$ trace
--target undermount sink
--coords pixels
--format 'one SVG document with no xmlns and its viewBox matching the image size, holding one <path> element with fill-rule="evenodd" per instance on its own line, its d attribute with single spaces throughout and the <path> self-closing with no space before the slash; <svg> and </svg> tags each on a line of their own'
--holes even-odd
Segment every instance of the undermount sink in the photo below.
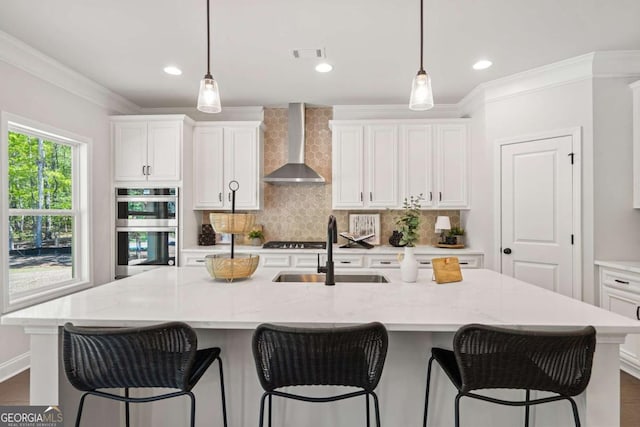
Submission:
<svg viewBox="0 0 640 427">
<path fill-rule="evenodd" d="M 385 276 L 373 273 L 361 274 L 351 273 L 347 274 L 339 273 L 334 275 L 336 283 L 388 283 L 389 281 Z M 273 280 L 273 282 L 299 282 L 306 283 L 313 282 L 324 283 L 325 279 L 325 274 L 307 273 L 283 273 L 278 274 Z"/>
</svg>

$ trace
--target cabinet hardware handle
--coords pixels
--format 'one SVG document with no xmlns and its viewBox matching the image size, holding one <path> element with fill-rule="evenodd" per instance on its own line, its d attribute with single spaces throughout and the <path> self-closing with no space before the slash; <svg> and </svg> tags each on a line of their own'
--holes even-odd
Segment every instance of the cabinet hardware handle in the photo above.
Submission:
<svg viewBox="0 0 640 427">
<path fill-rule="evenodd" d="M 151 166 L 147 165 L 147 175 L 151 175 Z"/>
<path fill-rule="evenodd" d="M 370 201 L 372 201 L 372 192 L 370 192 Z"/>
<path fill-rule="evenodd" d="M 199 259 L 195 261 L 198 263 L 204 263 L 205 261 L 206 260 Z"/>
<path fill-rule="evenodd" d="M 431 190 L 429 193 L 429 201 L 433 201 L 433 196 Z"/>
<path fill-rule="evenodd" d="M 460 265 L 467 265 L 470 263 L 466 262 L 459 262 Z"/>
<path fill-rule="evenodd" d="M 228 193 L 228 201 L 231 202 L 231 193 Z"/>
<path fill-rule="evenodd" d="M 421 261 L 420 264 L 423 265 L 428 265 L 432 263 L 429 261 Z"/>
<path fill-rule="evenodd" d="M 618 279 L 614 279 L 615 282 L 623 284 L 629 284 L 629 282 L 627 281 L 623 281 Z"/>
<path fill-rule="evenodd" d="M 439 192 L 439 201 L 442 201 L 442 192 Z"/>
<path fill-rule="evenodd" d="M 640 319 L 640 306 L 638 306 L 636 312 L 636 316 L 639 321 Z"/>
<path fill-rule="evenodd" d="M 146 175 L 145 169 L 146 171 L 146 167 L 144 164 L 142 167 L 142 174 L 145 175 Z"/>
<path fill-rule="evenodd" d="M 389 261 L 381 261 L 380 264 L 387 265 L 391 264 L 391 262 Z"/>
<path fill-rule="evenodd" d="M 363 194 L 364 193 L 360 192 L 360 200 L 362 203 L 363 199 Z"/>
<path fill-rule="evenodd" d="M 222 202 L 222 192 L 219 192 L 219 197 L 218 197 L 220 202 Z"/>
<path fill-rule="evenodd" d="M 342 260 L 344 261 L 340 261 L 340 263 L 345 264 L 351 264 L 351 261 L 346 261 Z"/>
</svg>

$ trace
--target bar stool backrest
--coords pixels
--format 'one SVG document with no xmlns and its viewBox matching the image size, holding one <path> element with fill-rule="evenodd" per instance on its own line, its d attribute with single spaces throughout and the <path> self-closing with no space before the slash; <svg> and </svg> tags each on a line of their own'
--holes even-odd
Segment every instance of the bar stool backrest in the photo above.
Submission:
<svg viewBox="0 0 640 427">
<path fill-rule="evenodd" d="M 265 391 L 271 391 L 280 387 L 302 385 L 335 385 L 359 387 L 369 392 L 373 391 L 379 382 L 386 356 L 388 344 L 388 337 L 386 329 L 382 324 L 376 322 L 358 326 L 338 328 L 296 328 L 264 324 L 257 328 L 253 337 L 253 353 L 260 382 Z"/>
<path fill-rule="evenodd" d="M 65 372 L 71 384 L 79 390 L 88 391 L 103 388 L 163 387 L 187 390 L 191 367 L 194 363 L 197 346 L 197 338 L 194 330 L 186 324 L 179 322 L 173 322 L 153 326 L 137 328 L 96 328 L 76 327 L 69 323 L 65 324 L 63 334 L 63 357 Z"/>
<path fill-rule="evenodd" d="M 596 341 L 594 328 L 590 326 L 571 332 L 545 332 L 521 331 L 474 324 L 459 328 L 454 338 L 453 348 L 460 371 L 462 383 L 461 391 L 466 392 L 477 389 L 496 388 L 528 389 L 553 392 L 567 396 L 574 396 L 583 392 L 589 382 Z"/>
</svg>

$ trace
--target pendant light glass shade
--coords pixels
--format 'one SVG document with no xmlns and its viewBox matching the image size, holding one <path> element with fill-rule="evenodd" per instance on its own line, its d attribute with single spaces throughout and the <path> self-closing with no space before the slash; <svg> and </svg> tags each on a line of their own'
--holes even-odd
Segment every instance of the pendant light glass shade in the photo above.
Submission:
<svg viewBox="0 0 640 427">
<path fill-rule="evenodd" d="M 221 110 L 221 106 L 218 85 L 211 75 L 208 74 L 201 80 L 197 104 L 197 110 L 207 113 L 219 113 Z"/>
<path fill-rule="evenodd" d="M 420 70 L 417 74 L 413 81 L 409 107 L 412 110 L 418 110 L 418 111 L 431 109 L 434 106 L 433 95 L 430 76 L 423 70 Z"/>
<path fill-rule="evenodd" d="M 410 98 L 409 109 L 414 110 L 421 111 L 430 109 L 434 106 L 432 86 L 431 85 L 431 79 L 424 69 L 423 64 L 423 55 L 424 49 L 423 45 L 424 37 L 423 35 L 424 31 L 424 10 L 424 0 L 420 0 L 420 67 L 418 72 L 413 81 Z"/>
<path fill-rule="evenodd" d="M 209 0 L 206 0 L 207 4 L 207 72 L 201 81 L 199 91 L 197 103 L 197 110 L 207 113 L 217 113 L 221 112 L 221 103 L 219 93 L 218 85 L 211 74 L 210 69 L 210 4 Z"/>
</svg>

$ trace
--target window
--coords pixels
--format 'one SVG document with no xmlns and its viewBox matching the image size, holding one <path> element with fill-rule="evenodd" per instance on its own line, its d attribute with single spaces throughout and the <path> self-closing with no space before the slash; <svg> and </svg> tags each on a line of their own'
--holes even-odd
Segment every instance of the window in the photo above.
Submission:
<svg viewBox="0 0 640 427">
<path fill-rule="evenodd" d="M 2 269 L 3 277 L 3 308 L 5 312 L 56 297 L 88 285 L 90 281 L 90 268 L 88 200 L 88 140 L 4 112 L 2 119 L 2 141 L 0 158 L 3 166 L 0 181 L 3 190 L 1 231 L 6 231 L 7 235 L 1 234 L 3 245 Z"/>
</svg>

